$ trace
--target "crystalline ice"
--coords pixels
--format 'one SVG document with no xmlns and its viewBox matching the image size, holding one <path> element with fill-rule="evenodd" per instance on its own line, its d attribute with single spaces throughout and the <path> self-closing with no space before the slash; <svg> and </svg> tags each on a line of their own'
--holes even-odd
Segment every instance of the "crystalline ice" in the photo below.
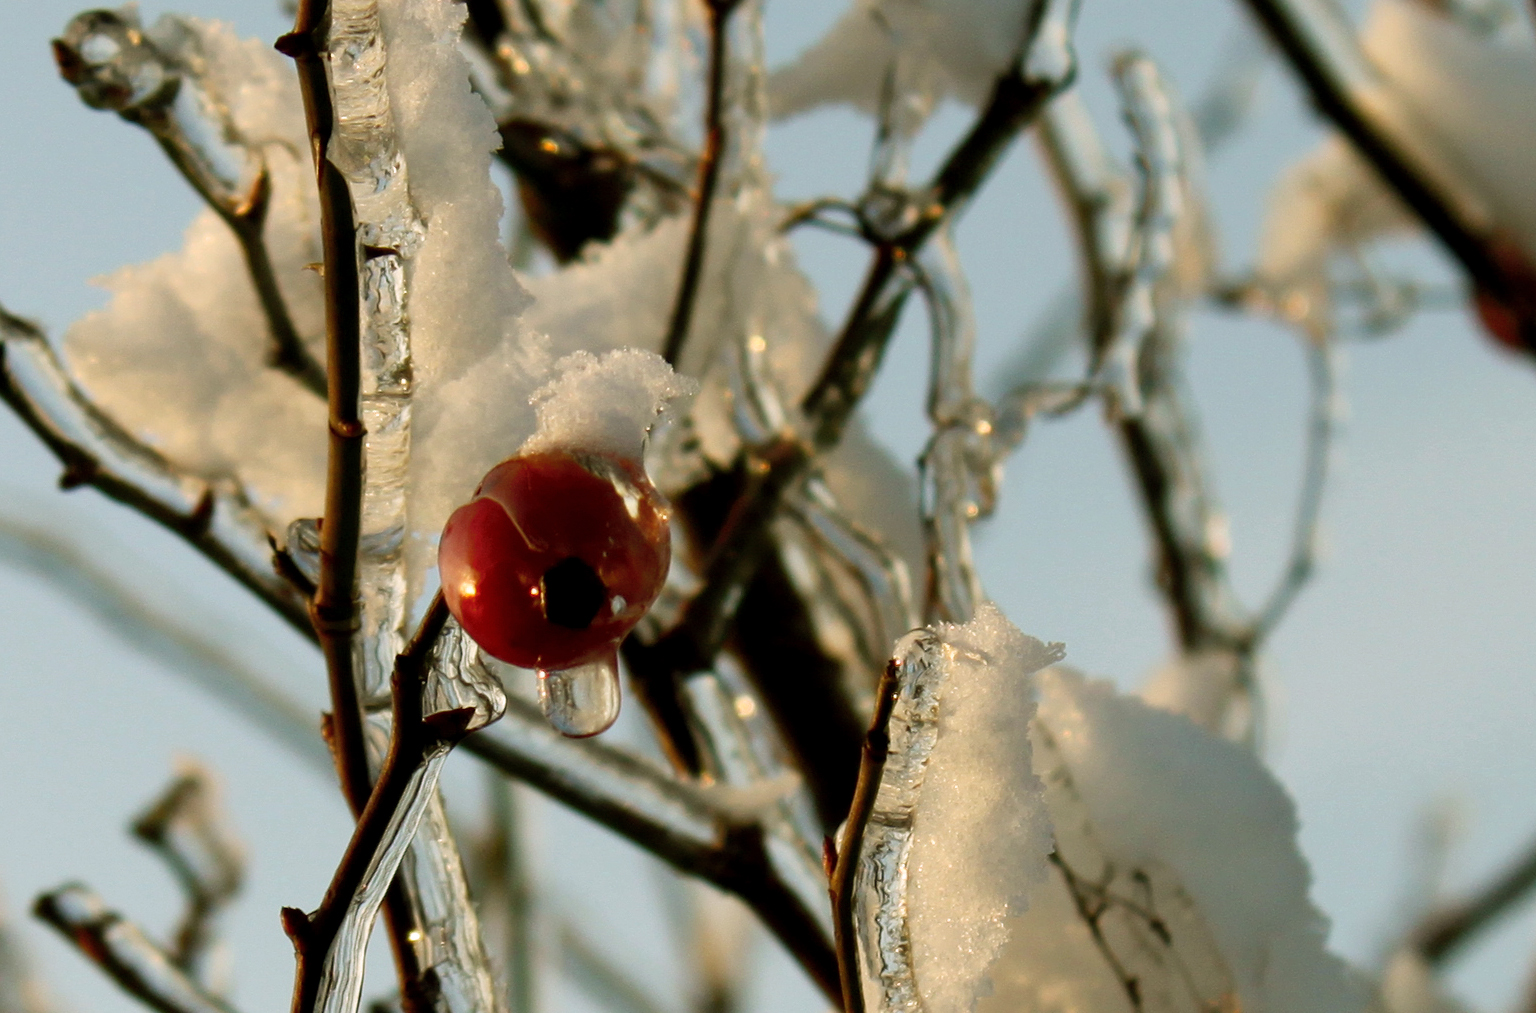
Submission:
<svg viewBox="0 0 1536 1013">
<path fill-rule="evenodd" d="M 692 394 L 698 384 L 676 374 L 661 356 L 638 349 L 623 349 L 597 356 L 583 350 L 569 354 L 555 364 L 553 378 L 532 395 L 537 421 L 537 431 L 518 449 L 521 454 L 561 447 L 579 448 L 638 460 L 645 437 L 664 411 Z"/>
<path fill-rule="evenodd" d="M 1371 1008 L 1370 989 L 1325 949 L 1326 922 L 1307 899 L 1309 874 L 1295 843 L 1295 812 L 1284 791 L 1248 749 L 1202 731 L 1186 719 L 1117 694 L 1113 687 L 1054 667 L 1035 677 L 1041 703 L 1035 731 L 1036 769 L 1047 785 L 1046 801 L 1056 830 L 1059 863 L 1044 887 L 1030 894 L 1030 909 L 1020 921 L 993 973 L 995 995 L 980 1002 L 979 1011 L 1095 1013 L 1125 1001 L 1124 976 L 1134 978 L 1150 1009 L 1187 1010 L 1190 1006 L 1161 1004 L 1193 993 L 1208 1007 L 1286 1013 L 1361 1011 Z M 1101 909 L 1098 940 L 1074 896 L 1091 912 Z"/>
<path fill-rule="evenodd" d="M 368 941 L 386 892 L 400 867 L 430 805 L 437 797 L 436 786 L 450 747 L 444 743 L 427 755 L 413 772 L 361 882 L 348 907 L 325 961 L 314 1009 L 319 1013 L 356 1013 L 360 1005 Z"/>
<path fill-rule="evenodd" d="M 478 647 L 464 632 L 455 619 L 449 619 L 434 650 L 424 695 L 423 713 L 428 714 L 469 708 L 475 711 L 465 730 L 475 731 L 498 720 L 506 710 L 506 693 L 501 681 L 486 663 Z"/>
<path fill-rule="evenodd" d="M 564 735 L 575 738 L 589 737 L 607 730 L 619 716 L 621 697 L 616 656 L 611 656 L 567 669 L 538 672 L 538 696 L 541 709 L 551 725 Z"/>
<path fill-rule="evenodd" d="M 267 366 L 272 332 L 251 282 L 246 260 L 229 226 L 210 208 L 188 228 L 183 249 L 144 265 L 122 269 L 101 282 L 114 293 L 108 308 L 89 314 L 70 329 L 63 342 L 69 366 L 90 398 L 118 423 L 186 471 L 209 478 L 235 476 L 280 529 L 297 516 L 318 516 L 323 499 L 325 448 L 324 405 L 289 376 Z M 270 186 L 263 233 L 276 284 L 295 327 L 315 356 L 324 326 L 320 278 L 304 266 L 318 261 L 317 217 L 302 109 L 290 62 L 261 40 L 240 41 L 221 25 L 188 18 L 166 18 L 144 39 L 178 55 L 187 101 L 197 97 L 196 121 L 168 122 L 164 143 L 182 145 L 183 166 L 213 202 L 247 200 L 252 168 L 264 165 Z M 260 160 L 246 159 L 244 137 L 260 139 Z"/>
<path fill-rule="evenodd" d="M 899 687 L 889 726 L 890 749 L 859 856 L 856 878 L 855 921 L 864 994 L 869 1010 L 965 1013 L 985 986 L 988 969 L 1008 936 L 1004 916 L 1021 912 L 1031 884 L 1039 880 L 1050 845 L 1050 826 L 1033 770 L 1027 730 L 1034 706 L 1028 680 L 1035 671 L 1061 657 L 1061 645 L 1047 645 L 1021 634 L 990 604 L 983 605 L 972 623 L 916 631 L 901 639 L 894 653 Z"/>
</svg>

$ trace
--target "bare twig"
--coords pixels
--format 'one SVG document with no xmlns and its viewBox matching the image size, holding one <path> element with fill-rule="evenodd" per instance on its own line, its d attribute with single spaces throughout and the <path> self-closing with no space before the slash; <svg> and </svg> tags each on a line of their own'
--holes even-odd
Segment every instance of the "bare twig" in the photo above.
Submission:
<svg viewBox="0 0 1536 1013">
<path fill-rule="evenodd" d="M 571 921 L 563 921 L 559 927 L 558 941 L 564 973 L 590 998 L 613 1013 L 664 1013 L 664 1008 L 621 968 L 617 966 L 602 952 Z"/>
<path fill-rule="evenodd" d="M 1526 270 L 1515 269 L 1511 259 L 1502 256 L 1483 225 L 1472 220 L 1465 208 L 1426 171 L 1380 121 L 1374 118 L 1351 94 L 1350 67 L 1340 66 L 1334 59 L 1341 46 L 1352 51 L 1354 43 L 1346 28 L 1324 23 L 1323 13 L 1285 0 L 1246 0 L 1247 5 L 1305 86 L 1317 110 L 1341 132 L 1388 186 L 1437 238 L 1448 253 L 1460 263 L 1474 287 L 1506 308 L 1514 316 L 1524 348 L 1536 353 L 1536 287 Z"/>
<path fill-rule="evenodd" d="M 329 774 L 335 770 L 319 733 L 314 714 L 230 655 L 227 651 L 180 619 L 147 604 L 143 595 L 97 564 L 85 548 L 43 529 L 0 517 L 0 559 L 10 565 L 24 567 L 52 582 L 130 644 L 165 663 L 171 670 L 191 679 L 231 709 L 289 747 L 294 753 Z"/>
<path fill-rule="evenodd" d="M 96 894 L 83 885 L 70 884 L 37 898 L 33 914 L 59 931 L 131 996 L 160 1013 L 234 1013 L 231 1007 L 196 983 L 136 925 L 106 907 Z"/>
<path fill-rule="evenodd" d="M 322 57 L 329 0 L 302 0 L 298 7 L 294 31 L 278 40 L 278 49 L 296 61 L 308 124 L 320 200 L 326 312 L 329 444 L 325 516 L 321 531 L 321 573 L 310 607 L 311 617 L 327 666 L 333 709 L 328 727 L 344 793 L 355 814 L 362 812 L 371 786 L 363 740 L 363 714 L 357 697 L 352 640 L 357 627 L 356 582 L 363 477 L 362 470 L 365 431 L 359 415 L 360 371 L 360 337 L 358 252 L 350 193 L 346 179 L 326 156 L 335 123 L 327 72 Z"/>
<path fill-rule="evenodd" d="M 1536 883 L 1536 842 L 1529 845 L 1513 862 L 1483 887 L 1462 900 L 1430 912 L 1410 934 L 1410 945 L 1430 966 L 1446 963 L 1475 937 L 1511 910 L 1516 903 L 1529 896 Z"/>
<path fill-rule="evenodd" d="M 723 109 L 727 65 L 728 21 L 742 0 L 704 0 L 709 22 L 710 43 L 704 144 L 699 158 L 697 191 L 695 195 L 694 214 L 678 290 L 662 353 L 669 363 L 677 364 L 688 336 L 704 267 L 707 232 L 725 144 L 725 127 Z"/>
<path fill-rule="evenodd" d="M 212 940 L 212 919 L 239 892 L 244 876 L 244 861 L 239 847 L 222 823 L 209 773 L 194 764 L 184 771 L 151 807 L 133 822 L 132 833 L 161 856 L 178 880 L 187 899 L 187 907 L 169 952 L 174 965 L 194 977 Z"/>
<path fill-rule="evenodd" d="M 683 873 L 701 878 L 743 899 L 831 1000 L 838 1000 L 838 977 L 832 949 L 814 915 L 779 877 L 767 855 L 761 827 L 736 825 L 675 779 L 633 757 L 595 740 L 569 740 L 555 733 L 532 705 L 511 697 L 501 728 L 469 735 L 461 746 L 494 766 L 622 836 Z"/>
<path fill-rule="evenodd" d="M 325 291 L 329 436 L 325 517 L 321 533 L 320 576 L 308 610 L 326 664 L 332 708 L 326 726 L 344 796 L 359 821 L 372 791 L 365 738 L 365 719 L 358 691 L 353 644 L 359 625 L 356 596 L 363 487 L 364 427 L 360 417 L 361 365 L 361 324 L 359 308 L 359 253 L 349 183 L 327 156 L 335 121 L 327 65 L 320 54 L 326 43 L 330 0 L 298 0 L 293 32 L 280 38 L 275 46 L 296 63 L 310 138 L 320 209 Z M 409 1000 L 422 975 L 410 933 L 417 931 L 408 900 L 398 885 L 391 889 L 386 908 L 386 923 L 403 993 Z"/>
<path fill-rule="evenodd" d="M 305 601 L 269 566 L 267 522 L 240 486 L 232 481 L 212 482 L 185 473 L 131 435 L 88 400 L 69 377 L 38 327 L 0 308 L 0 397 L 65 466 L 59 483 L 66 489 L 88 486 L 142 514 L 178 536 L 252 592 L 303 634 L 313 636 Z"/>
<path fill-rule="evenodd" d="M 843 1013 L 864 1013 L 862 984 L 859 976 L 854 911 L 854 890 L 859 856 L 865 830 L 874 807 L 889 750 L 889 724 L 899 688 L 897 661 L 892 660 L 887 666 L 878 688 L 874 713 L 864 742 L 856 787 L 841 841 L 834 847 L 829 838 L 828 853 L 831 867 L 829 877 L 838 967 L 841 982 Z"/>
<path fill-rule="evenodd" d="M 410 781 L 431 751 L 460 739 L 474 711 L 466 708 L 423 716 L 423 692 L 429 655 L 449 616 L 441 594 L 437 595 L 406 651 L 398 658 L 394 675 L 392 739 L 388 756 L 357 823 L 349 845 L 319 908 L 310 916 L 295 908 L 284 908 L 284 926 L 295 947 L 297 966 L 293 1013 L 313 1013 L 327 963 L 348 909 L 375 861 Z M 411 991 L 418 979 L 401 981 L 408 1008 L 416 1001 Z"/>
</svg>

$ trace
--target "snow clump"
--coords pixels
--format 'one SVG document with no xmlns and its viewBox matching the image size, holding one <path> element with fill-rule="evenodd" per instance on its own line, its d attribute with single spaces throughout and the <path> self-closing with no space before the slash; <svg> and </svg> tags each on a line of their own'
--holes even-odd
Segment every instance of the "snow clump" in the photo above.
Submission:
<svg viewBox="0 0 1536 1013">
<path fill-rule="evenodd" d="M 1044 877 L 1053 835 L 1026 731 L 1036 711 L 1030 676 L 1062 657 L 1061 644 L 1048 645 L 1022 633 L 989 601 L 969 624 L 937 626 L 950 672 L 940 691 L 938 737 L 930 755 L 915 816 L 909 863 L 909 914 L 914 974 L 928 1013 L 967 1013 L 987 987 L 987 972 L 1009 937 L 1008 917 L 1023 913 L 1029 894 Z"/>
</svg>

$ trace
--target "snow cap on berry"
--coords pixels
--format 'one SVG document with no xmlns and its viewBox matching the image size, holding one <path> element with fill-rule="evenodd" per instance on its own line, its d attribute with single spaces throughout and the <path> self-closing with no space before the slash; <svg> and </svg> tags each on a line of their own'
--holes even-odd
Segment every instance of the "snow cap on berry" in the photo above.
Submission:
<svg viewBox="0 0 1536 1013">
<path fill-rule="evenodd" d="M 697 392 L 698 382 L 677 374 L 665 360 L 651 351 L 630 348 L 611 351 L 600 356 L 586 351 L 573 352 L 557 361 L 552 370 L 553 378 L 529 397 L 538 418 L 536 432 L 518 449 L 520 454 L 557 449 L 579 449 L 639 459 L 645 438 L 666 411 L 681 406 Z"/>
</svg>

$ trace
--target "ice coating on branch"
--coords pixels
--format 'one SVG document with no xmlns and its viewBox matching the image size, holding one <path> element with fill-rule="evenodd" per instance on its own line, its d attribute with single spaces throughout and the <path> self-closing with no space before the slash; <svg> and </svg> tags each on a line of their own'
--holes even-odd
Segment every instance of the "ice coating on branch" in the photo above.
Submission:
<svg viewBox="0 0 1536 1013">
<path fill-rule="evenodd" d="M 1039 781 L 1033 774 L 1027 728 L 1035 707 L 1028 678 L 1042 666 L 1060 659 L 1063 650 L 1022 635 L 991 603 L 983 603 L 972 622 L 915 631 L 899 641 L 895 653 L 897 693 L 889 724 L 890 750 L 857 861 L 855 913 L 863 987 L 870 1010 L 966 1013 L 986 987 L 988 969 L 1008 935 L 1004 916 L 1021 912 L 1031 885 L 1040 878 L 1051 839 Z"/>
<path fill-rule="evenodd" d="M 951 672 L 939 699 L 939 737 L 930 755 L 921 800 L 916 811 L 909 865 L 909 902 L 916 978 L 928 1013 L 967 1013 L 983 990 L 989 968 L 1006 941 L 1010 928 L 1004 917 L 1023 913 L 1030 890 L 1043 878 L 1052 835 L 1040 781 L 1034 774 L 1028 728 L 1036 707 L 1029 676 L 1062 657 L 1062 648 L 1024 635 L 991 602 L 983 602 L 972 621 L 964 625 L 940 624 L 937 632 L 951 652 Z"/>
<path fill-rule="evenodd" d="M 538 429 L 519 449 L 520 454 L 560 448 L 575 448 L 608 453 L 632 459 L 639 457 L 646 436 L 666 408 L 695 393 L 699 384 L 675 373 L 664 359 L 652 352 L 636 349 L 619 349 L 599 356 L 585 351 L 572 352 L 555 363 L 553 378 L 533 394 Z"/>
<path fill-rule="evenodd" d="M 1527 20 L 1520 18 L 1503 34 L 1479 33 L 1462 20 L 1410 0 L 1376 0 L 1361 31 L 1358 44 L 1380 77 L 1359 99 L 1430 178 L 1474 224 L 1495 230 L 1536 258 L 1536 201 L 1522 167 L 1536 162 L 1536 126 L 1529 117 L 1529 95 L 1536 91 L 1536 54 Z M 1414 227 L 1415 222 L 1346 142 L 1334 136 L 1282 175 L 1270 197 L 1259 255 L 1258 278 L 1280 297 L 1279 311 L 1289 318 L 1322 327 L 1328 325 L 1327 259 L 1332 252 Z"/>
<path fill-rule="evenodd" d="M 1509 31 L 1496 35 L 1477 35 L 1466 22 L 1435 10 L 1431 5 L 1400 0 L 1376 0 L 1360 35 L 1363 49 L 1418 120 L 1424 140 L 1443 157 L 1448 167 L 1484 204 L 1492 226 L 1511 235 L 1531 255 L 1536 256 L 1536 204 L 1527 167 L 1536 163 L 1536 124 L 1531 117 L 1531 95 L 1536 93 L 1536 47 L 1526 18 L 1514 17 Z"/>
<path fill-rule="evenodd" d="M 389 58 L 387 79 L 401 153 L 410 167 L 410 194 L 427 228 L 411 279 L 413 348 L 421 394 L 416 407 L 424 424 L 441 406 L 444 385 L 488 356 L 509 348 L 522 352 L 521 365 L 534 372 L 542 365 L 537 344 L 522 339 L 517 318 L 530 300 L 508 264 L 498 233 L 503 205 L 490 173 L 492 152 L 502 143 L 489 110 L 469 85 L 469 65 L 456 46 L 467 13 L 463 4 L 379 0 L 379 14 Z"/>
<path fill-rule="evenodd" d="M 1020 55 L 1027 27 L 1039 0 L 855 0 L 825 36 L 788 66 L 775 70 L 770 79 L 770 104 L 774 117 L 791 116 L 825 104 L 847 103 L 867 112 L 876 112 L 889 69 L 899 59 L 909 62 L 907 77 L 930 102 L 949 94 L 973 106 L 984 102 L 995 79 Z"/>
<path fill-rule="evenodd" d="M 64 352 L 71 370 L 96 405 L 176 464 L 208 478 L 236 474 L 277 524 L 320 513 L 323 496 L 325 445 L 324 405 L 293 378 L 268 366 L 269 330 L 235 236 L 212 210 L 204 210 L 187 230 L 182 249 L 141 265 L 123 268 L 97 281 L 113 293 L 109 305 L 78 320 L 65 335 Z M 221 97 L 239 134 L 260 147 L 272 182 L 264 233 L 279 287 L 312 355 L 320 356 L 323 315 L 319 277 L 304 268 L 320 259 L 308 142 L 296 82 L 289 61 L 260 40 L 240 40 L 223 24 L 182 17 L 177 26 L 197 37 L 209 88 Z"/>
<path fill-rule="evenodd" d="M 1297 848 L 1295 809 L 1283 789 L 1249 750 L 1206 733 L 1181 716 L 1166 713 L 1067 670 L 1051 669 L 1038 675 L 1037 770 L 1047 782 L 1047 800 L 1058 835 L 1058 855 L 1080 878 L 1081 897 L 1106 909 L 1099 923 L 1111 953 L 1136 975 L 1149 1009 L 1173 1009 L 1153 1000 L 1192 987 L 1203 1001 L 1236 1001 L 1246 1013 L 1339 1013 L 1370 1008 L 1369 989 L 1326 949 L 1326 921 L 1308 900 L 1309 871 Z M 1098 1011 L 1123 1004 L 1124 989 L 1088 930 L 1059 867 L 1037 893 L 994 970 L 995 995 L 981 1002 L 981 1011 Z M 1139 912 L 1156 916 L 1166 941 Z"/>
</svg>

